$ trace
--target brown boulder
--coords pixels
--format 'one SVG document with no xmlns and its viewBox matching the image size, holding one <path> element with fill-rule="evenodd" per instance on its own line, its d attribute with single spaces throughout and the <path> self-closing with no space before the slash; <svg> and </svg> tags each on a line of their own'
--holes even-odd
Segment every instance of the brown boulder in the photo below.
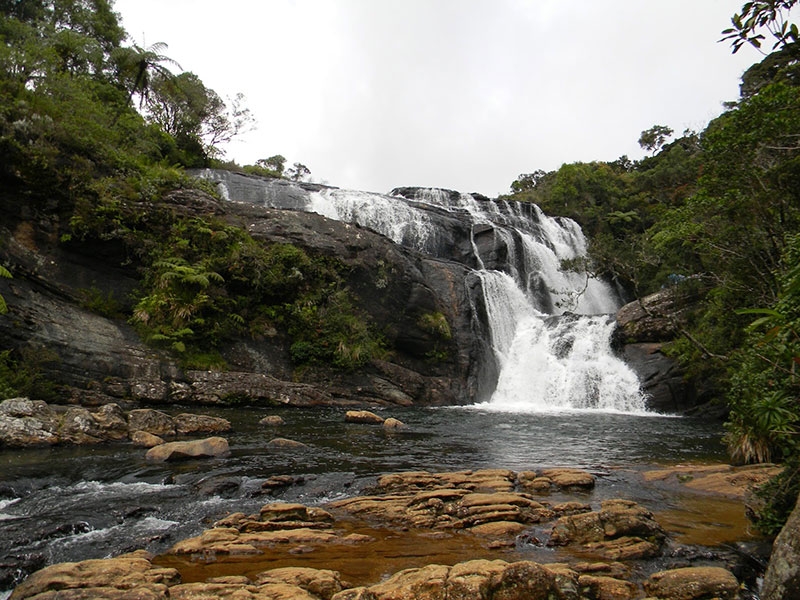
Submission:
<svg viewBox="0 0 800 600">
<path fill-rule="evenodd" d="M 384 429 L 389 430 L 402 430 L 407 428 L 406 424 L 399 420 L 393 417 L 390 417 L 384 420 L 383 425 Z"/>
<path fill-rule="evenodd" d="M 162 462 L 189 459 L 227 457 L 230 453 L 228 442 L 224 438 L 218 437 L 213 437 L 200 440 L 171 442 L 159 445 L 152 448 L 148 451 L 145 458 L 149 462 Z"/>
<path fill-rule="evenodd" d="M 50 566 L 32 574 L 11 593 L 10 600 L 20 600 L 33 597 L 46 598 L 48 593 L 56 593 L 50 598 L 131 598 L 168 598 L 167 587 L 179 583 L 180 577 L 176 569 L 153 567 L 147 553 L 139 551 L 112 559 L 98 559 L 72 563 L 62 563 Z M 81 595 L 68 595 L 67 590 L 74 590 Z M 131 593 L 135 590 L 143 595 L 137 597 Z M 123 591 L 129 592 L 127 596 L 119 593 Z"/>
<path fill-rule="evenodd" d="M 177 435 L 215 434 L 230 431 L 232 425 L 227 419 L 205 415 L 182 413 L 173 418 Z"/>
<path fill-rule="evenodd" d="M 378 424 L 384 424 L 384 419 L 372 412 L 364 410 L 352 410 L 345 413 L 345 421 L 351 423 Z"/>
<path fill-rule="evenodd" d="M 595 477 L 591 474 L 583 470 L 567 468 L 561 468 L 557 469 L 548 469 L 541 472 L 540 476 L 549 479 L 556 488 L 571 490 L 578 489 L 582 489 L 586 490 L 591 489 L 595 486 Z"/>
<path fill-rule="evenodd" d="M 715 598 L 721 600 L 734 600 L 739 597 L 739 585 L 735 576 L 725 569 L 718 567 L 689 567 L 654 573 L 644 584 L 644 588 L 647 594 L 656 598 L 666 600 L 703 600 L 709 598 Z"/>
<path fill-rule="evenodd" d="M 103 441 L 103 433 L 99 424 L 95 418 L 87 409 L 80 407 L 69 407 L 63 416 L 62 422 L 59 432 L 60 441 L 76 444 L 96 444 Z"/>
<path fill-rule="evenodd" d="M 174 420 L 164 412 L 152 409 L 136 409 L 128 412 L 128 426 L 130 431 L 145 431 L 152 434 L 160 436 L 174 436 L 176 432 Z"/>
<path fill-rule="evenodd" d="M 603 552 L 605 556 L 614 560 L 622 558 L 632 558 L 639 554 L 650 556 L 658 550 L 665 537 L 664 531 L 654 519 L 652 513 L 634 502 L 626 500 L 616 499 L 601 502 L 601 511 L 561 516 L 553 527 L 549 544 L 556 545 L 581 544 Z"/>
<path fill-rule="evenodd" d="M 585 575 L 581 575 L 578 580 L 581 591 L 585 597 L 601 600 L 631 600 L 639 596 L 638 587 L 633 583 L 606 576 Z"/>
<path fill-rule="evenodd" d="M 27 398 L 13 398 L 0 402 L 0 446 L 18 447 L 54 445 L 60 441 L 57 433 L 60 417 L 54 414 L 48 405 L 42 401 L 32 401 Z"/>
<path fill-rule="evenodd" d="M 134 445 L 140 447 L 151 448 L 165 443 L 163 439 L 160 437 L 144 431 L 135 431 L 131 433 L 130 438 Z"/>
<path fill-rule="evenodd" d="M 118 404 L 111 403 L 102 406 L 92 414 L 102 433 L 101 437 L 106 440 L 113 441 L 121 441 L 127 439 L 129 434 L 129 430 L 126 415 Z"/>
<path fill-rule="evenodd" d="M 284 419 L 278 415 L 270 415 L 263 418 L 259 421 L 259 425 L 270 426 L 277 426 L 284 425 L 285 423 Z"/>
<path fill-rule="evenodd" d="M 334 595 L 342 590 L 340 575 L 337 571 L 299 567 L 275 568 L 256 575 L 256 583 L 260 585 L 267 584 L 288 584 L 298 587 L 323 600 L 330 600 Z"/>
</svg>

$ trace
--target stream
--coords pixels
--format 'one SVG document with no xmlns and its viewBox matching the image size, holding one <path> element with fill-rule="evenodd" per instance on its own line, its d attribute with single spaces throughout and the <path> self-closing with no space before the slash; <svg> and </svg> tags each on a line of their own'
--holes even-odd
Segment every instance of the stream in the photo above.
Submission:
<svg viewBox="0 0 800 600">
<path fill-rule="evenodd" d="M 639 501 L 654 511 L 676 509 L 676 499 L 642 486 L 636 473 L 648 466 L 725 460 L 720 426 L 696 419 L 577 410 L 542 413 L 524 413 L 482 408 L 394 408 L 376 412 L 401 419 L 409 429 L 393 434 L 377 426 L 345 423 L 342 408 L 301 409 L 282 407 L 201 410 L 231 420 L 234 430 L 226 434 L 232 453 L 229 458 L 158 464 L 145 463 L 145 450 L 127 444 L 0 451 L 0 589 L 9 588 L 33 570 L 58 562 L 107 557 L 141 548 L 160 554 L 179 540 L 197 534 L 219 518 L 235 511 L 256 512 L 261 505 L 276 499 L 315 505 L 361 492 L 381 473 L 409 470 L 436 471 L 500 467 L 518 471 L 553 466 L 568 466 L 588 469 L 599 476 L 592 503 L 607 497 L 624 497 Z M 273 475 L 292 475 L 297 484 L 266 496 L 260 484 Z M 266 443 L 277 436 L 307 443 L 306 448 L 270 449 Z M 282 416 L 286 424 L 274 428 L 257 424 L 269 413 Z M 172 407 L 176 414 L 184 409 Z"/>
</svg>

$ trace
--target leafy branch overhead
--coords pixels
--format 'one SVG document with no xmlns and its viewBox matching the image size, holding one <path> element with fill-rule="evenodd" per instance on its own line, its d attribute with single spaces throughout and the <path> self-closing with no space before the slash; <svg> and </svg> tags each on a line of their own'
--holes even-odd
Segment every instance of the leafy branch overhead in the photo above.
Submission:
<svg viewBox="0 0 800 600">
<path fill-rule="evenodd" d="M 800 39 L 797 25 L 789 22 L 789 13 L 798 0 L 761 0 L 744 3 L 740 13 L 734 14 L 731 20 L 733 26 L 722 31 L 723 36 L 720 41 L 730 41 L 734 53 L 738 52 L 744 44 L 749 44 L 760 50 L 766 38 L 762 31 L 766 31 L 774 38 L 773 51 L 790 44 L 796 44 Z"/>
</svg>

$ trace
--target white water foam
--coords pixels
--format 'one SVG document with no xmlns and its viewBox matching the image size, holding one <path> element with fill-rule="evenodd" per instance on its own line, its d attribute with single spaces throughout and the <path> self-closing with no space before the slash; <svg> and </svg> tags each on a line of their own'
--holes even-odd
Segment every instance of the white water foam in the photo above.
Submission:
<svg viewBox="0 0 800 600">
<path fill-rule="evenodd" d="M 643 413 L 645 404 L 636 376 L 613 352 L 609 342 L 613 324 L 609 318 L 596 316 L 615 313 L 620 303 L 610 285 L 583 272 L 564 269 L 564 261 L 578 262 L 586 256 L 587 244 L 580 227 L 571 219 L 548 217 L 536 206 L 516 202 L 479 200 L 468 194 L 459 194 L 437 189 L 417 189 L 411 203 L 401 197 L 329 188 L 310 193 L 307 209 L 330 218 L 358 224 L 383 234 L 399 244 L 424 252 L 436 248 L 439 232 L 430 215 L 414 203 L 424 203 L 468 217 L 474 225 L 491 225 L 495 239 L 507 250 L 506 272 L 486 270 L 473 237 L 472 246 L 487 309 L 491 342 L 500 373 L 496 389 L 490 401 L 478 406 L 495 410 L 530 412 L 561 410 L 598 410 L 616 412 Z"/>
<path fill-rule="evenodd" d="M 9 499 L 0 500 L 0 522 L 7 520 L 11 520 L 21 518 L 18 516 L 12 515 L 1 512 L 7 507 L 12 505 L 20 500 L 20 498 L 13 498 Z"/>
<path fill-rule="evenodd" d="M 620 304 L 610 285 L 581 271 L 564 269 L 563 262 L 586 257 L 587 244 L 580 227 L 570 219 L 548 217 L 537 207 L 527 207 L 527 214 L 519 203 L 479 201 L 467 194 L 453 194 L 435 189 L 417 190 L 414 200 L 450 210 L 466 211 L 474 224 L 492 224 L 495 236 L 506 246 L 508 273 L 485 269 L 473 241 L 489 323 L 491 343 L 500 371 L 496 389 L 490 400 L 476 406 L 487 410 L 521 412 L 584 410 L 645 414 L 645 403 L 636 375 L 612 350 L 610 342 L 615 323 L 607 315 L 616 312 Z M 401 200 L 362 192 L 328 190 L 314 195 L 313 210 L 330 217 L 358 223 L 387 235 L 396 242 L 422 250 L 435 235 L 427 215 Z M 551 315 L 573 314 L 556 319 Z"/>
</svg>

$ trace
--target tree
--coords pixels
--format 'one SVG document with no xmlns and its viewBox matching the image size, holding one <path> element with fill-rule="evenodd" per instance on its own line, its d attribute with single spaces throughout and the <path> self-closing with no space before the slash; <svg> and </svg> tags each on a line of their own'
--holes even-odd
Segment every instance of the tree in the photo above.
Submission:
<svg viewBox="0 0 800 600">
<path fill-rule="evenodd" d="M 201 153 L 206 157 L 222 154 L 218 146 L 229 141 L 247 127 L 253 120 L 248 109 L 241 106 L 242 97 L 239 93 L 229 108 L 215 91 L 206 87 L 194 73 L 185 72 L 176 76 L 157 74 L 151 82 L 151 90 L 145 107 L 148 120 L 159 125 L 164 131 L 175 137 L 178 147 L 193 154 Z"/>
<path fill-rule="evenodd" d="M 112 57 L 115 64 L 118 79 L 128 92 L 128 103 L 132 102 L 134 96 L 139 95 L 139 106 L 142 107 L 148 102 L 152 85 L 155 79 L 167 79 L 173 76 L 171 72 L 164 64 L 165 63 L 181 68 L 178 63 L 161 52 L 169 47 L 163 42 L 158 42 L 145 49 L 135 44 L 128 48 L 118 48 Z"/>
<path fill-rule="evenodd" d="M 302 181 L 309 177 L 311 172 L 310 169 L 301 163 L 295 162 L 292 167 L 288 169 L 287 174 L 290 179 L 294 181 Z"/>
<path fill-rule="evenodd" d="M 800 40 L 800 36 L 797 25 L 788 21 L 789 13 L 798 0 L 759 0 L 747 2 L 743 5 L 740 13 L 735 13 L 731 19 L 733 27 L 726 29 L 722 31 L 723 37 L 718 41 L 730 41 L 734 53 L 738 52 L 745 43 L 749 44 L 760 50 L 762 42 L 766 36 L 759 31 L 766 30 L 775 40 L 772 50 L 792 44 L 797 44 Z"/>
<path fill-rule="evenodd" d="M 642 132 L 638 142 L 643 149 L 650 151 L 654 154 L 659 150 L 673 133 L 672 129 L 666 126 L 660 125 L 655 125 L 649 129 Z"/>
<path fill-rule="evenodd" d="M 285 168 L 286 157 L 280 155 L 275 155 L 265 159 L 260 159 L 255 162 L 257 166 L 276 172 L 278 176 L 282 176 Z"/>
<path fill-rule="evenodd" d="M 520 193 L 533 190 L 542 180 L 548 173 L 540 169 L 531 173 L 525 174 L 520 174 L 514 182 L 510 185 L 512 193 Z"/>
</svg>

